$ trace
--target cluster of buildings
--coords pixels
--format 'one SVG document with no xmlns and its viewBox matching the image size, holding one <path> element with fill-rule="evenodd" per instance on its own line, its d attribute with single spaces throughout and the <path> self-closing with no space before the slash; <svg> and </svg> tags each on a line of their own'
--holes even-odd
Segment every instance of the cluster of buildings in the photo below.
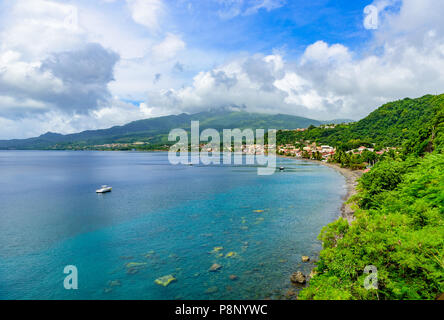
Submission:
<svg viewBox="0 0 444 320">
<path fill-rule="evenodd" d="M 398 148 L 393 147 L 389 148 L 385 148 L 375 152 L 375 150 L 374 148 L 370 148 L 363 146 L 362 146 L 357 149 L 348 151 L 346 152 L 348 153 L 352 153 L 356 155 L 361 154 L 365 151 L 374 152 L 378 155 L 381 155 L 392 150 L 398 150 Z"/>
<path fill-rule="evenodd" d="M 309 129 L 305 128 L 298 128 L 296 129 L 285 129 L 279 130 L 285 132 L 294 131 L 299 132 L 303 132 Z"/>
<path fill-rule="evenodd" d="M 368 148 L 364 146 L 363 146 L 359 147 L 359 148 L 355 150 L 351 150 L 347 151 L 347 153 L 360 154 L 361 154 L 365 151 L 367 151 L 374 152 L 374 148 Z M 382 151 L 376 153 L 380 154 L 385 153 Z"/>
<path fill-rule="evenodd" d="M 279 154 L 301 158 L 305 156 L 312 157 L 312 155 L 317 153 L 321 154 L 322 158 L 325 159 L 335 154 L 336 150 L 335 148 L 327 145 L 323 145 L 319 146 L 315 143 L 310 144 L 306 144 L 303 148 L 299 148 L 293 145 L 288 144 L 279 146 L 277 151 Z"/>
<path fill-rule="evenodd" d="M 270 148 L 275 148 L 274 144 L 269 146 L 270 145 L 248 144 L 242 144 L 241 149 L 243 154 L 252 155 L 254 155 L 265 154 L 270 146 Z M 206 152 L 212 152 L 217 150 L 218 149 L 202 144 L 200 146 L 200 150 Z M 230 152 L 235 152 L 235 148 L 231 147 L 229 149 Z"/>
<path fill-rule="evenodd" d="M 304 146 L 302 149 L 290 144 L 277 146 L 273 145 L 268 145 L 248 144 L 242 145 L 242 154 L 252 155 L 265 154 L 269 149 L 275 149 L 278 154 L 282 155 L 295 157 L 302 158 L 304 154 L 307 156 L 311 157 L 313 153 L 319 152 L 322 156 L 323 159 L 327 159 L 331 155 L 335 154 L 336 150 L 335 148 L 327 145 L 317 146 L 315 143 Z M 199 150 L 206 152 L 211 152 L 215 151 L 215 148 L 205 145 L 201 145 Z M 230 151 L 233 152 L 235 151 L 233 147 L 230 147 Z"/>
<path fill-rule="evenodd" d="M 103 148 L 108 149 L 113 149 L 128 148 L 136 146 L 141 146 L 147 144 L 146 142 L 135 142 L 133 143 L 114 143 L 98 145 L 94 145 L 93 148 L 97 148 L 99 149 Z"/>
</svg>

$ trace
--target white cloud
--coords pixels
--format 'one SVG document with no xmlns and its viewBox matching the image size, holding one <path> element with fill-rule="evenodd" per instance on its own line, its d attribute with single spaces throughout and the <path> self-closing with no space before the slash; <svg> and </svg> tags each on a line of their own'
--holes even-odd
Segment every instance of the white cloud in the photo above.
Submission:
<svg viewBox="0 0 444 320">
<path fill-rule="evenodd" d="M 148 28 L 152 32 L 158 32 L 160 28 L 159 21 L 165 11 L 164 5 L 162 0 L 126 0 L 134 21 Z"/>
<path fill-rule="evenodd" d="M 245 15 L 248 15 L 257 13 L 260 9 L 265 9 L 263 10 L 269 11 L 280 8 L 286 4 L 286 0 L 257 0 L 252 3 L 250 7 L 245 10 Z"/>
<path fill-rule="evenodd" d="M 350 53 L 347 47 L 340 44 L 334 44 L 330 46 L 324 41 L 318 41 L 313 44 L 307 47 L 303 56 L 302 62 L 305 63 L 309 62 L 326 63 L 330 63 L 334 62 L 339 63 L 345 63 L 350 61 L 351 57 Z"/>
<path fill-rule="evenodd" d="M 194 79 L 192 85 L 176 90 L 165 90 L 160 95 L 153 94 L 148 98 L 149 105 L 155 108 L 166 107 L 172 110 L 184 110 L 192 112 L 225 105 L 233 105 L 246 106 L 248 110 L 255 111 L 288 113 L 320 119 L 347 118 L 360 119 L 385 102 L 406 97 L 415 97 L 430 93 L 440 93 L 444 87 L 444 32 L 439 32 L 444 27 L 440 19 L 417 19 L 415 25 L 404 26 L 403 22 L 407 21 L 416 10 L 420 16 L 431 9 L 432 1 L 427 1 L 421 5 L 411 0 L 405 0 L 398 14 L 387 14 L 383 24 L 376 32 L 374 41 L 368 44 L 369 51 L 354 52 L 342 44 L 328 44 L 323 41 L 318 41 L 307 47 L 303 55 L 296 61 L 285 61 L 280 54 L 235 59 L 206 72 L 200 72 Z M 389 37 L 391 28 L 404 30 L 402 34 L 394 33 Z"/>
<path fill-rule="evenodd" d="M 308 45 L 300 57 L 288 60 L 283 53 L 265 54 L 252 54 L 240 53 L 229 57 L 218 51 L 202 50 L 184 42 L 177 30 L 165 30 L 162 25 L 167 12 L 166 4 L 159 0 L 102 1 L 101 6 L 80 1 L 77 7 L 78 23 L 76 29 L 66 25 L 66 19 L 74 7 L 65 4 L 46 0 L 18 0 L 3 5 L 1 14 L 0 47 L 0 138 L 27 137 L 50 131 L 66 133 L 109 126 L 143 118 L 187 111 L 192 112 L 223 106 L 245 106 L 247 110 L 274 113 L 287 113 L 320 119 L 349 118 L 359 119 L 387 101 L 407 97 L 414 97 L 429 93 L 440 93 L 444 87 L 444 23 L 440 14 L 444 11 L 444 3 L 431 0 L 380 0 L 373 3 L 379 10 L 379 28 L 371 31 L 372 39 L 361 48 L 353 49 L 340 43 L 330 43 L 320 40 Z M 279 8 L 283 1 L 220 0 L 222 13 L 228 18 Z M 133 20 L 122 13 L 126 5 Z M 105 11 L 112 7 L 123 9 L 116 11 Z M 125 101 L 134 101 L 133 104 L 121 102 L 119 98 Z"/>
<path fill-rule="evenodd" d="M 231 19 L 235 17 L 240 15 L 244 16 L 251 15 L 255 14 L 262 9 L 266 10 L 268 12 L 282 7 L 286 4 L 286 0 L 215 0 L 221 7 L 218 12 L 220 18 L 225 19 Z"/>
<path fill-rule="evenodd" d="M 152 49 L 152 55 L 155 60 L 162 62 L 170 60 L 176 57 L 179 52 L 185 49 L 186 45 L 184 41 L 178 36 L 170 33 L 168 33 L 163 41 L 156 45 Z"/>
<path fill-rule="evenodd" d="M 24 117 L 16 119 L 11 119 L 0 117 L 0 139 L 25 138 L 38 136 L 46 132 L 54 132 L 67 134 L 87 130 L 110 127 L 116 125 L 122 125 L 132 121 L 152 116 L 156 116 L 159 114 L 153 114 L 151 109 L 145 105 L 136 106 L 113 99 L 103 106 L 86 114 L 77 114 L 71 115 L 55 110 L 44 113 L 37 113 L 30 117 Z M 0 95 L 0 107 L 2 104 L 2 98 Z"/>
</svg>

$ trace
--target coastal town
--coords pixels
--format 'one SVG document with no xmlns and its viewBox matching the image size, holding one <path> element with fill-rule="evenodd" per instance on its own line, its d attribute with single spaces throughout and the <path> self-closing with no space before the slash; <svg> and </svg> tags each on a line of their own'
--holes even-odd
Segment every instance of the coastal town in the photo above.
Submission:
<svg viewBox="0 0 444 320">
<path fill-rule="evenodd" d="M 307 128 L 303 128 L 279 130 L 278 133 L 277 145 L 273 145 L 243 142 L 236 147 L 233 143 L 228 147 L 223 144 L 199 143 L 199 151 L 203 152 L 212 153 L 222 151 L 226 151 L 248 155 L 260 155 L 269 153 L 272 149 L 278 156 L 290 157 L 298 159 L 307 159 L 325 162 L 336 163 L 343 167 L 355 170 L 362 170 L 366 171 L 370 170 L 375 163 L 383 158 L 388 154 L 393 158 L 399 152 L 398 148 L 391 147 L 379 148 L 374 143 L 357 142 L 350 145 L 334 146 L 319 142 L 301 139 L 301 134 L 316 127 L 311 127 Z M 115 151 L 167 151 L 171 149 L 171 144 L 153 144 L 148 141 L 139 140 L 131 142 L 116 142 L 87 146 L 63 146 L 63 149 L 88 150 Z M 322 125 L 316 128 L 323 130 L 334 129 L 336 125 Z M 181 147 L 186 148 L 191 151 L 192 147 L 187 143 Z M 283 136 L 289 136 L 295 138 L 287 139 L 278 139 Z"/>
</svg>

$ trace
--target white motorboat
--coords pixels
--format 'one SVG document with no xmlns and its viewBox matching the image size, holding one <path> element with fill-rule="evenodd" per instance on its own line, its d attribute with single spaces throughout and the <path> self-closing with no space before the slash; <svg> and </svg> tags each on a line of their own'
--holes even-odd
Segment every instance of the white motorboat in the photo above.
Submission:
<svg viewBox="0 0 444 320">
<path fill-rule="evenodd" d="M 112 191 L 112 187 L 105 185 L 102 186 L 102 187 L 96 190 L 96 193 L 107 193 Z"/>
</svg>

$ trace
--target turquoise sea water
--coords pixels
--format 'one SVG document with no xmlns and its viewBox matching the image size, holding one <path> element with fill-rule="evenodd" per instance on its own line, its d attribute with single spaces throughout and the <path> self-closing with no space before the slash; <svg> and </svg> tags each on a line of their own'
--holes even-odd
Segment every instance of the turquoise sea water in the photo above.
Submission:
<svg viewBox="0 0 444 320">
<path fill-rule="evenodd" d="M 279 164 L 289 169 L 270 176 L 258 176 L 255 166 L 171 166 L 165 153 L 36 151 L 0 151 L 0 299 L 247 299 L 280 298 L 290 286 L 289 277 L 295 270 L 303 270 L 308 273 L 312 265 L 301 263 L 301 255 L 316 256 L 321 247 L 317 237 L 322 227 L 337 218 L 345 190 L 345 179 L 334 170 L 318 164 L 290 159 L 278 159 Z M 79 290 L 65 290 L 63 268 L 68 265 L 74 265 L 78 268 Z M 166 287 L 157 285 L 154 280 L 165 275 L 172 275 L 178 280 Z M 99 195 L 94 192 L 102 183 L 113 186 L 112 193 Z M 215 262 L 223 267 L 217 272 L 207 271 Z M 132 262 L 138 263 L 137 267 L 127 267 Z M 236 275 L 238 280 L 230 280 L 229 275 Z M 218 252 L 214 247 L 223 247 Z"/>
</svg>

